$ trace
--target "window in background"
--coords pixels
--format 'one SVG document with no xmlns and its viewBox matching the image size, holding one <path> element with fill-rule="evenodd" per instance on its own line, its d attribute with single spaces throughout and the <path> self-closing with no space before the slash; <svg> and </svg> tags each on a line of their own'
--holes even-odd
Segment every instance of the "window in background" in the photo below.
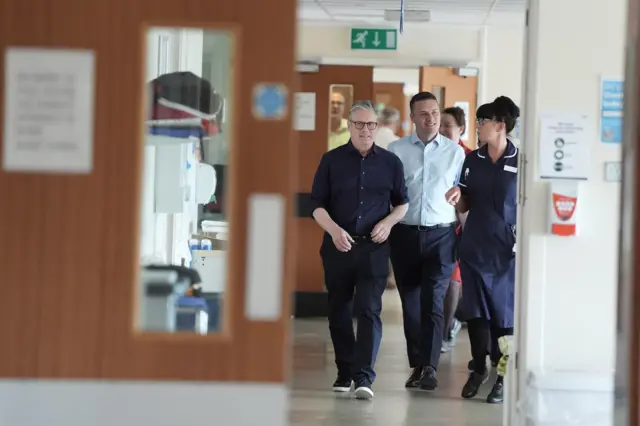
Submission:
<svg viewBox="0 0 640 426">
<path fill-rule="evenodd" d="M 351 106 L 354 101 L 354 89 L 352 85 L 336 84 L 330 85 L 329 120 L 328 126 L 329 128 L 328 149 L 330 150 L 347 143 L 350 137 L 348 129 L 348 117 Z"/>
</svg>

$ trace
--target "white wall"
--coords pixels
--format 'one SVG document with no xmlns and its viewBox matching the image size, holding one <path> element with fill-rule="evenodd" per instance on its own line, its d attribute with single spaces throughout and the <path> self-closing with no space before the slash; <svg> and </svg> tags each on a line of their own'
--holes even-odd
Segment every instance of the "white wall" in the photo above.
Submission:
<svg viewBox="0 0 640 426">
<path fill-rule="evenodd" d="M 615 342 L 620 184 L 603 181 L 604 162 L 620 160 L 621 146 L 600 143 L 599 138 L 599 86 L 601 76 L 618 76 L 623 74 L 626 4 L 625 0 L 533 0 L 531 4 L 528 61 L 523 150 L 528 161 L 525 174 L 526 206 L 520 210 L 519 231 L 520 288 L 524 306 L 519 327 L 520 337 L 519 360 L 521 389 L 525 389 L 530 382 L 528 375 L 532 372 L 539 376 L 554 377 L 571 372 L 583 379 L 582 390 L 606 389 L 601 379 L 611 380 L 615 364 Z M 550 237 L 547 231 L 548 183 L 537 179 L 539 119 L 542 112 L 555 111 L 589 113 L 592 130 L 588 134 L 591 163 L 589 180 L 581 185 L 579 197 L 581 235 L 574 238 Z M 569 404 L 557 406 L 555 411 L 573 411 L 573 417 L 578 416 L 577 424 L 609 425 L 611 420 L 608 416 L 598 417 L 597 412 L 608 408 L 612 401 L 611 394 L 603 394 L 594 406 L 584 393 L 572 392 L 576 405 Z M 573 386 L 569 381 L 563 379 L 563 386 Z M 567 18 L 573 23 L 569 28 Z"/>
<path fill-rule="evenodd" d="M 484 85 L 483 90 L 479 91 L 479 105 L 492 101 L 498 96 L 504 95 L 510 97 L 516 104 L 520 105 L 522 97 L 522 88 L 525 27 L 519 26 L 500 27 L 496 26 L 487 28 L 486 32 L 485 53 L 481 61 L 481 79 Z"/>
</svg>

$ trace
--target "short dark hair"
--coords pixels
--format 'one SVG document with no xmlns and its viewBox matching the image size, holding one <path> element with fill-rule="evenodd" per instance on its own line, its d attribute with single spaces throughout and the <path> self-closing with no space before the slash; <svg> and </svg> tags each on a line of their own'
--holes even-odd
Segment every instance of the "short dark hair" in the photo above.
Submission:
<svg viewBox="0 0 640 426">
<path fill-rule="evenodd" d="M 464 128 L 462 134 L 466 133 L 466 123 L 465 114 L 463 109 L 459 107 L 451 107 L 443 109 L 443 114 L 447 114 L 452 116 L 458 127 Z"/>
<path fill-rule="evenodd" d="M 476 119 L 486 119 L 493 120 L 504 123 L 506 128 L 506 133 L 509 134 L 515 127 L 517 119 L 520 117 L 520 109 L 511 99 L 505 96 L 500 96 L 491 103 L 481 105 L 476 112 Z"/>
<path fill-rule="evenodd" d="M 420 92 L 413 96 L 410 101 L 410 110 L 413 111 L 413 107 L 415 103 L 422 101 L 429 100 L 433 100 L 437 102 L 437 99 L 435 95 L 430 92 L 429 92 L 423 91 L 425 92 Z"/>
</svg>

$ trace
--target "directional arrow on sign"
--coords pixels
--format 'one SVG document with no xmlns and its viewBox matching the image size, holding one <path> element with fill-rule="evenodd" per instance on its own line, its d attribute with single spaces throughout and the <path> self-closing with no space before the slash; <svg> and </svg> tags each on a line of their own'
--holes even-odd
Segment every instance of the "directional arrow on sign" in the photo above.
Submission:
<svg viewBox="0 0 640 426">
<path fill-rule="evenodd" d="M 377 32 L 375 32 L 375 34 L 373 42 L 372 42 L 375 47 L 376 45 L 376 47 L 380 45 L 379 33 Z"/>
</svg>

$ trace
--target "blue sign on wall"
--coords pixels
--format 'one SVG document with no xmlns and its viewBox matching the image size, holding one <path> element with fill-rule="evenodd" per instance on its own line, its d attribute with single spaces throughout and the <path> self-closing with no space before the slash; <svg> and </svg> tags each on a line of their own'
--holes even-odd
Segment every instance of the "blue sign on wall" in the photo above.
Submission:
<svg viewBox="0 0 640 426">
<path fill-rule="evenodd" d="M 623 136 L 623 117 L 624 95 L 624 79 L 619 79 L 603 78 L 601 84 L 601 98 L 600 137 L 602 142 L 607 143 L 621 143 Z"/>
<path fill-rule="evenodd" d="M 288 110 L 288 92 L 286 88 L 283 84 L 266 84 L 262 83 L 255 86 L 253 92 L 253 113 L 256 118 L 264 120 L 280 120 L 286 117 Z"/>
</svg>

